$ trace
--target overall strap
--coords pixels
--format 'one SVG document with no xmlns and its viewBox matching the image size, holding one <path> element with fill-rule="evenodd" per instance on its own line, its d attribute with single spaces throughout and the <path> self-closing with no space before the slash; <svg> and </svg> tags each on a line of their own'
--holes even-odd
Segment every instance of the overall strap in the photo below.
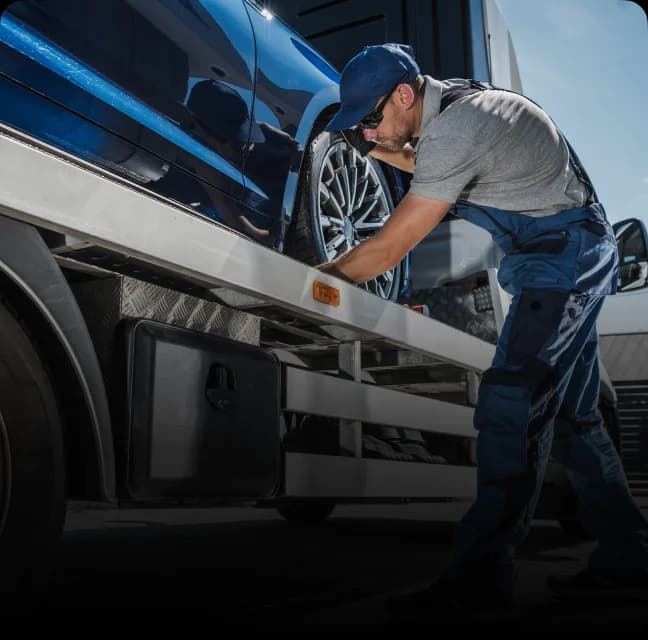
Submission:
<svg viewBox="0 0 648 640">
<path fill-rule="evenodd" d="M 442 91 L 440 106 L 440 113 L 444 111 L 450 104 L 462 98 L 483 90 L 496 88 L 489 83 L 485 83 L 475 80 L 469 79 L 467 82 L 466 86 L 449 88 Z"/>
</svg>

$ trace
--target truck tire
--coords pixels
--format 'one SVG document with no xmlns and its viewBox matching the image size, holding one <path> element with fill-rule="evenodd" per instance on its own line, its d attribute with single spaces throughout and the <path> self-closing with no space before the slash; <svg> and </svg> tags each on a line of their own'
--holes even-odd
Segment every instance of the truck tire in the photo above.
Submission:
<svg viewBox="0 0 648 640">
<path fill-rule="evenodd" d="M 327 501 L 302 501 L 297 500 L 286 502 L 277 506 L 277 511 L 290 523 L 305 525 L 313 525 L 320 524 L 326 520 L 331 514 L 335 507 L 335 503 Z"/>
<path fill-rule="evenodd" d="M 380 165 L 375 159 L 363 157 L 347 144 L 343 137 L 337 132 L 323 132 L 313 138 L 304 156 L 292 221 L 286 238 L 286 254 L 310 265 L 318 265 L 329 261 L 377 233 L 388 218 L 394 206 L 389 186 Z M 385 299 L 396 300 L 401 286 L 401 263 L 384 274 L 359 286 Z"/>
<path fill-rule="evenodd" d="M 64 460 L 61 422 L 53 389 L 43 364 L 28 336 L 2 300 L 0 301 L 0 592 L 5 603 L 8 596 L 17 598 L 38 588 L 54 546 L 62 530 L 66 510 Z"/>
</svg>

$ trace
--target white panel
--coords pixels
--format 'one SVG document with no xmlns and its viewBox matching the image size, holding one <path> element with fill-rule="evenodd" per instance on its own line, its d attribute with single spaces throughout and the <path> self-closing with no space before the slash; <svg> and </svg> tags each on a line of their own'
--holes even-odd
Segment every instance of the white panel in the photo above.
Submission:
<svg viewBox="0 0 648 640">
<path fill-rule="evenodd" d="M 648 333 L 641 334 L 628 334 L 600 336 L 600 355 L 611 380 L 615 383 L 625 381 L 648 380 Z"/>
<path fill-rule="evenodd" d="M 293 368 L 286 367 L 285 410 L 416 429 L 425 431 L 476 437 L 476 432 L 472 426 L 473 414 L 472 408 L 384 388 Z"/>
<path fill-rule="evenodd" d="M 597 327 L 600 335 L 637 334 L 648 334 L 648 287 L 636 290 L 620 292 L 615 295 L 606 297 L 597 321 Z"/>
</svg>

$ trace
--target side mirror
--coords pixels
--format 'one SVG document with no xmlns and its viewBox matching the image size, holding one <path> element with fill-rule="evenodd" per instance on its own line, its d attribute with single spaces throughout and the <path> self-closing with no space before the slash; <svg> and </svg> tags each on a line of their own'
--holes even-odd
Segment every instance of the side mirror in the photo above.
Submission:
<svg viewBox="0 0 648 640">
<path fill-rule="evenodd" d="M 620 263 L 618 286 L 618 291 L 625 291 L 642 288 L 648 286 L 648 234 L 642 221 L 637 219 L 626 219 L 613 225 L 619 253 Z"/>
<path fill-rule="evenodd" d="M 618 291 L 625 291 L 642 288 L 648 285 L 648 261 L 639 261 L 620 266 L 619 272 Z"/>
</svg>

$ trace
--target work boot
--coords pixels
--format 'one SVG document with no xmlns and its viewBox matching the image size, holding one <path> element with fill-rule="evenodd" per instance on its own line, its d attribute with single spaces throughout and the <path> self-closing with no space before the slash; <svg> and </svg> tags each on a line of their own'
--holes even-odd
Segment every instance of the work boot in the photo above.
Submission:
<svg viewBox="0 0 648 640">
<path fill-rule="evenodd" d="M 624 576 L 614 576 L 587 568 L 578 573 L 569 575 L 563 574 L 551 575 L 547 577 L 546 586 L 557 595 L 575 598 L 624 598 L 648 599 L 648 571 Z"/>
</svg>

